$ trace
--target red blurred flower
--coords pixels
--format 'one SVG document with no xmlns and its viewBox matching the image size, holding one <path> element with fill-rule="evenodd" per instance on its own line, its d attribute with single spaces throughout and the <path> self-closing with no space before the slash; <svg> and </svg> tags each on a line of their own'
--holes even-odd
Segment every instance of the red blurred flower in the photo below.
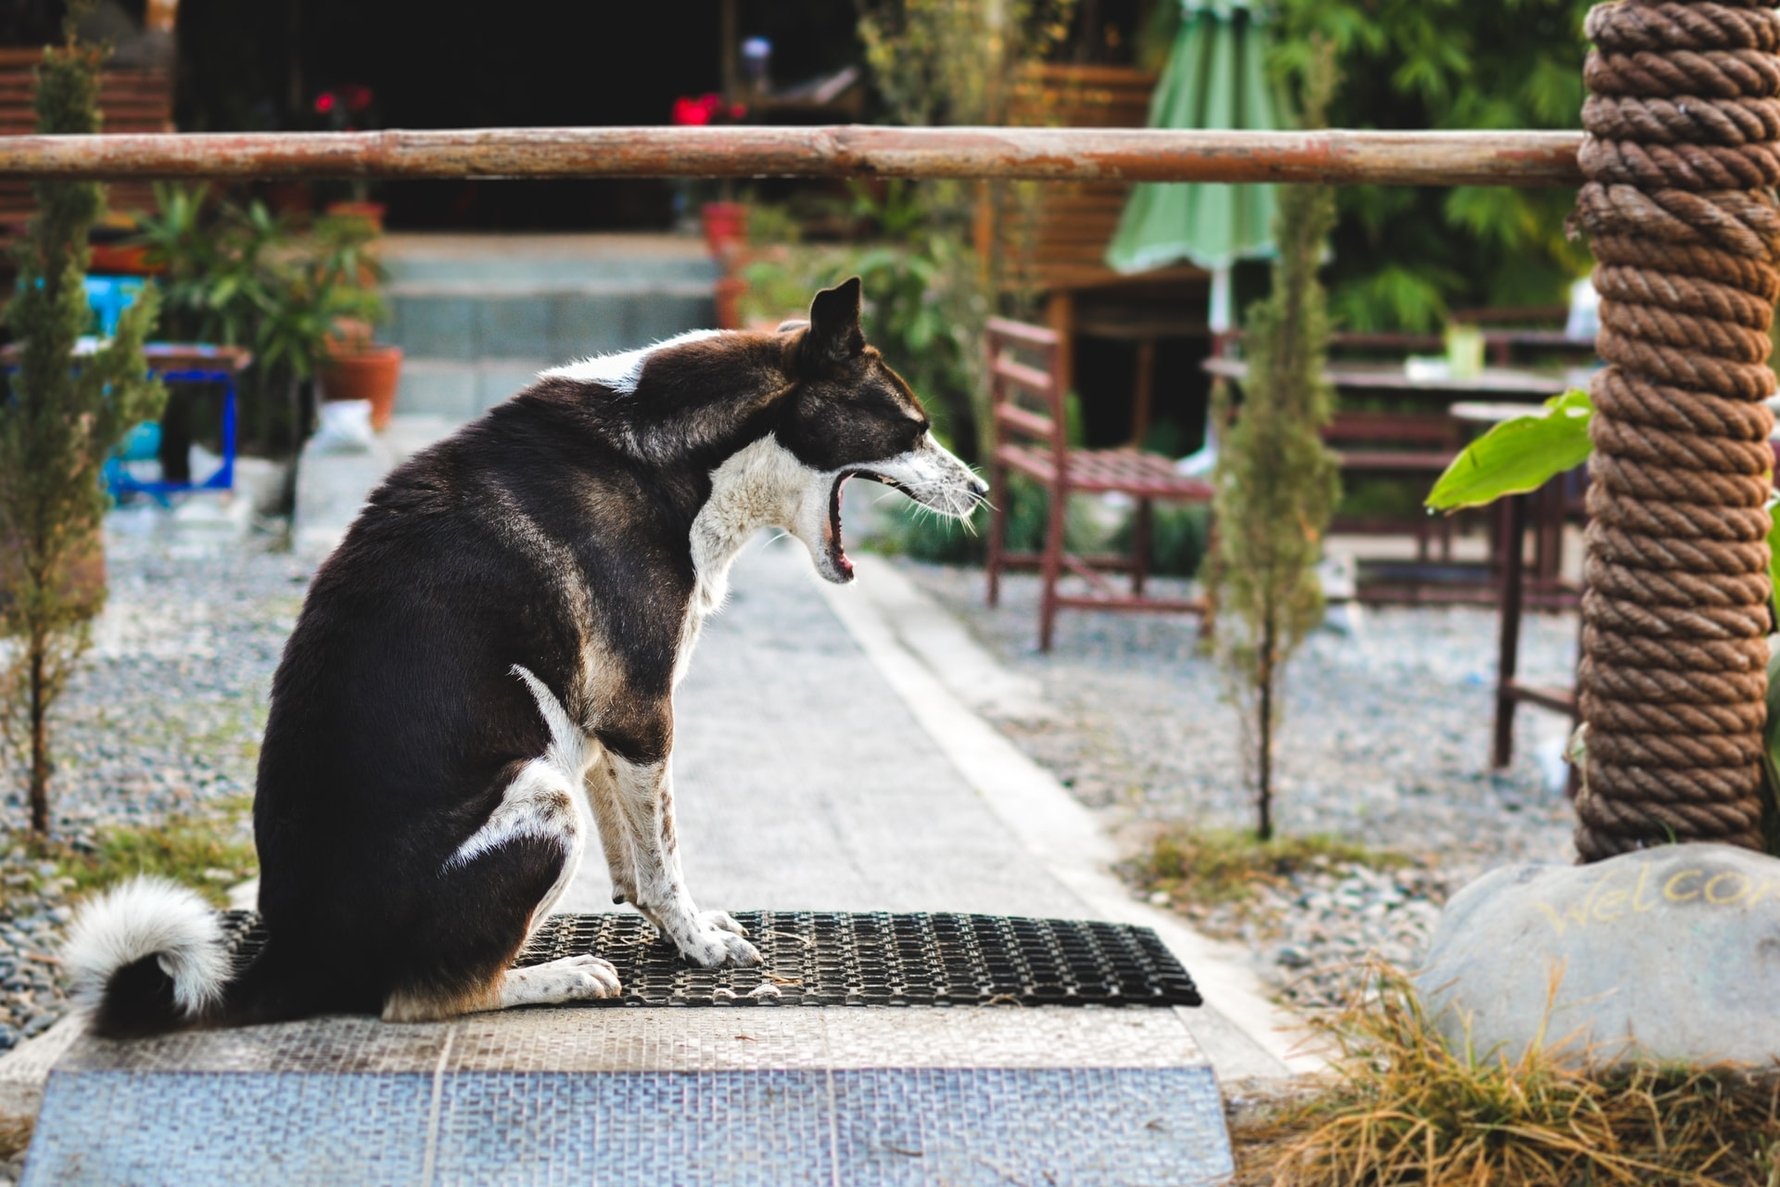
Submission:
<svg viewBox="0 0 1780 1187">
<path fill-rule="evenodd" d="M 746 109 L 740 104 L 726 104 L 720 95 L 713 93 L 697 96 L 683 96 L 674 100 L 670 122 L 680 126 L 703 126 L 728 121 L 738 121 L 746 116 Z"/>
<path fill-rule="evenodd" d="M 314 99 L 314 110 L 320 114 L 328 114 L 335 108 L 336 98 L 332 92 L 323 92 Z"/>
<path fill-rule="evenodd" d="M 362 113 L 370 107 L 374 97 L 371 89 L 361 84 L 349 84 L 340 88 L 339 93 L 349 111 L 356 114 Z"/>
</svg>

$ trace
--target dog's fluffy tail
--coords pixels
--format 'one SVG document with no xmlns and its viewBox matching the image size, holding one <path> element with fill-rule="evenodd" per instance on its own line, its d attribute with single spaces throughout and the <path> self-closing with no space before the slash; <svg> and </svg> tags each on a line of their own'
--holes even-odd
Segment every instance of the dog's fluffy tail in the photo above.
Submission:
<svg viewBox="0 0 1780 1187">
<path fill-rule="evenodd" d="M 162 879 L 141 876 L 89 901 L 80 911 L 71 928 L 63 959 L 73 974 L 76 1000 L 88 1010 L 90 1030 L 104 1037 L 121 1037 L 163 1033 L 204 1022 L 220 1011 L 233 972 L 232 961 L 219 920 L 210 906 L 195 892 Z"/>
</svg>

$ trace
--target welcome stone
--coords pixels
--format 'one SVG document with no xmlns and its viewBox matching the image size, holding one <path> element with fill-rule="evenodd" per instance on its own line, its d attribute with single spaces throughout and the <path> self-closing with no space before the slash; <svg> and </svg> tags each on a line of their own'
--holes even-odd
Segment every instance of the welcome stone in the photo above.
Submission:
<svg viewBox="0 0 1780 1187">
<path fill-rule="evenodd" d="M 1450 901 L 1432 937 L 1426 965 L 1414 978 L 1431 1016 L 1449 1043 L 1483 1058 L 1496 1051 L 1512 1060 L 1536 1043 L 1570 1064 L 1601 1066 L 1637 1059 L 1703 1064 L 1725 1061 L 1766 1064 L 1780 1057 L 1780 859 L 1720 844 L 1683 844 L 1643 849 L 1586 866 L 1524 865 L 1495 870 L 1465 887 Z"/>
</svg>

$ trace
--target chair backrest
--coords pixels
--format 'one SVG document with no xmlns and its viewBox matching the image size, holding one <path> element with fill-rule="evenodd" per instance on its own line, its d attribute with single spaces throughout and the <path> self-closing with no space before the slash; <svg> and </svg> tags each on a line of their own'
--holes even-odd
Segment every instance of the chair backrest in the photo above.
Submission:
<svg viewBox="0 0 1780 1187">
<path fill-rule="evenodd" d="M 1047 446 L 1054 454 L 1060 474 L 1067 458 L 1067 422 L 1064 394 L 1058 367 L 1061 342 L 1060 335 L 1049 328 L 1001 318 L 990 318 L 985 329 L 993 445 L 998 447 L 1013 437 L 1022 438 Z"/>
<path fill-rule="evenodd" d="M 1131 182 L 1101 181 L 1097 182 L 1056 182 L 1037 187 L 1005 185 L 984 186 L 977 231 L 979 253 L 997 258 L 1006 271 L 999 281 L 1016 292 L 1046 292 L 1101 285 L 1124 280 L 1103 259 L 1133 186 Z M 1009 95 L 1005 121 L 1008 125 L 1038 127 L 1145 127 L 1157 75 L 1130 67 L 1067 63 L 1033 64 L 1018 75 Z"/>
<path fill-rule="evenodd" d="M 1457 449 L 1461 443 L 1458 423 L 1444 412 L 1419 412 L 1400 410 L 1363 409 L 1339 409 L 1322 435 L 1329 445 L 1377 445 L 1400 449 Z"/>
</svg>

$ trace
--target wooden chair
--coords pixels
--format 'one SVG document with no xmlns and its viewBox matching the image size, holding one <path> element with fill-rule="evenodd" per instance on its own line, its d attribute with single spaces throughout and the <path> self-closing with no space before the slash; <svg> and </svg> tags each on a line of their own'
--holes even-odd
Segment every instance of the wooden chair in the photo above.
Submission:
<svg viewBox="0 0 1780 1187">
<path fill-rule="evenodd" d="M 1065 387 L 1059 369 L 1062 337 L 1053 329 L 997 318 L 989 321 L 986 334 L 991 416 L 990 480 L 992 508 L 988 538 L 987 601 L 992 607 L 998 603 L 1000 572 L 1005 568 L 1038 568 L 1042 574 L 1039 650 L 1051 650 L 1056 612 L 1061 608 L 1208 613 L 1206 600 L 1146 596 L 1154 501 L 1210 503 L 1214 490 L 1208 482 L 1179 475 L 1170 459 L 1126 447 L 1097 450 L 1070 448 L 1066 439 Z M 1079 556 L 1066 551 L 1064 534 L 1068 497 L 1073 493 L 1121 492 L 1136 499 L 1132 555 Z M 1005 544 L 1010 475 L 1023 474 L 1043 487 L 1047 498 L 1047 524 L 1043 549 L 1037 553 L 1010 553 Z M 1093 592 L 1087 595 L 1063 594 L 1057 586 L 1066 573 L 1082 578 Z M 1118 592 L 1102 575 L 1107 572 L 1129 573 L 1130 592 Z"/>
</svg>

